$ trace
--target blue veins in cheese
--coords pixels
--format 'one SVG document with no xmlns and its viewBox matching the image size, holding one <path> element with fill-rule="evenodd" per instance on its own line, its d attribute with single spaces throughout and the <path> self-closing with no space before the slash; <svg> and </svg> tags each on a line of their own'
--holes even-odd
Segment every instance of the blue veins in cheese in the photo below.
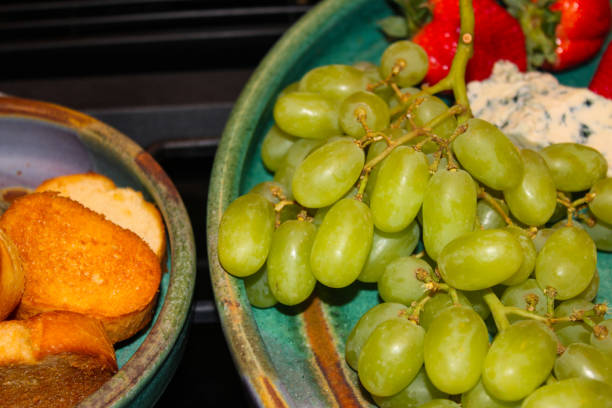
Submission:
<svg viewBox="0 0 612 408">
<path fill-rule="evenodd" d="M 585 88 L 578 88 L 561 85 L 552 74 L 537 72 L 521 73 L 515 65 L 507 61 L 499 61 L 495 64 L 491 77 L 483 81 L 473 81 L 468 84 L 468 97 L 474 116 L 489 121 L 498 127 L 520 147 L 537 150 L 553 143 L 571 142 L 585 144 L 598 150 L 603 154 L 610 165 L 607 176 L 612 176 L 612 101 L 598 95 Z"/>
</svg>

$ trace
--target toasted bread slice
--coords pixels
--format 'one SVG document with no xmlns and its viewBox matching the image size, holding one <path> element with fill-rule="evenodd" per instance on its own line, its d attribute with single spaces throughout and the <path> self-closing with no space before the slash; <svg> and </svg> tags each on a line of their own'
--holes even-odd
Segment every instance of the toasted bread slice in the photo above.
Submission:
<svg viewBox="0 0 612 408">
<path fill-rule="evenodd" d="M 45 181 L 38 186 L 35 191 L 56 191 L 62 196 L 67 197 L 79 202 L 89 209 L 102 214 L 109 220 L 122 227 L 131 230 L 141 237 L 147 243 L 160 259 L 163 259 L 166 253 L 166 236 L 162 218 L 157 208 L 151 203 L 144 200 L 142 193 L 129 188 L 118 188 L 111 179 L 96 173 L 85 173 L 60 176 Z"/>
<path fill-rule="evenodd" d="M 72 407 L 95 391 L 117 371 L 117 365 L 114 350 L 100 322 L 90 317 L 70 312 L 50 312 L 35 316 L 27 320 L 16 320 L 0 322 L 0 400 L 2 406 L 13 407 Z"/>
<path fill-rule="evenodd" d="M 93 316 L 101 321 L 113 343 L 129 338 L 145 326 L 151 319 L 161 278 L 160 260 L 142 239 L 134 233 L 109 221 L 99 214 L 68 198 L 62 197 L 52 192 L 34 193 L 18 198 L 0 218 L 0 226 L 17 246 L 25 275 L 25 290 L 16 314 L 17 318 L 24 319 L 39 313 L 55 310 L 66 310 Z"/>
<path fill-rule="evenodd" d="M 4 232 L 0 229 L 0 321 L 6 319 L 12 311 L 16 308 L 20 301 L 24 290 L 25 280 L 20 258 L 16 246 Z"/>
</svg>

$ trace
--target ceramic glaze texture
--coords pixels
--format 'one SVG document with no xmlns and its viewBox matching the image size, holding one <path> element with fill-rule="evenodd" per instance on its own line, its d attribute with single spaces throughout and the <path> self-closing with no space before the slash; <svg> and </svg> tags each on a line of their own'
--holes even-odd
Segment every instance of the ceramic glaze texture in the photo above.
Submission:
<svg viewBox="0 0 612 408">
<path fill-rule="evenodd" d="M 210 271 L 221 321 L 237 367 L 252 396 L 259 406 L 274 407 L 370 407 L 372 403 L 359 386 L 356 373 L 349 368 L 344 359 L 344 342 L 358 318 L 379 301 L 375 287 L 357 283 L 343 289 L 330 289 L 318 284 L 313 297 L 298 307 L 279 306 L 267 309 L 251 308 L 245 294 L 242 281 L 227 274 L 219 264 L 217 253 L 217 233 L 222 213 L 230 202 L 260 182 L 272 179 L 272 174 L 265 170 L 260 157 L 262 139 L 273 123 L 272 110 L 276 96 L 284 87 L 297 80 L 311 68 L 332 63 L 350 64 L 363 60 L 377 63 L 388 43 L 375 23 L 393 12 L 386 1 L 380 0 L 328 0 L 321 3 L 305 16 L 279 41 L 262 62 L 245 88 L 235 106 L 222 138 L 215 160 L 209 194 L 207 226 Z M 612 261 L 610 254 L 600 253 L 598 264 L 602 279 L 600 300 L 610 300 Z M 561 82 L 584 87 L 595 69 L 598 60 L 593 60 L 589 64 L 560 76 Z"/>
<path fill-rule="evenodd" d="M 146 198 L 156 204 L 163 216 L 168 236 L 168 249 L 167 272 L 163 276 L 153 323 L 133 338 L 121 343 L 116 351 L 120 371 L 99 390 L 80 404 L 86 407 L 152 407 L 170 380 L 181 357 L 185 340 L 195 279 L 195 246 L 190 222 L 180 196 L 171 181 L 153 158 L 125 136 L 91 117 L 60 106 L 18 98 L 0 97 L 0 188 L 18 185 L 33 188 L 45 179 L 64 174 L 92 171 L 101 173 L 111 178 L 118 186 L 128 186 L 143 192 Z"/>
</svg>

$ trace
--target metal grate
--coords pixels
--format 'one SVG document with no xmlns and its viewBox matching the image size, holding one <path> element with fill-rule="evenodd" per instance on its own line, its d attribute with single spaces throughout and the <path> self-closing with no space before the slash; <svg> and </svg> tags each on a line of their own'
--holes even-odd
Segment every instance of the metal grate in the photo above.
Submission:
<svg viewBox="0 0 612 408">
<path fill-rule="evenodd" d="M 318 0 L 197 1 L 189 0 L 86 0 L 82 1 L 12 1 L 0 3 L 0 58 L 3 62 L 0 73 L 5 78 L 28 78 L 40 75 L 42 65 L 47 76 L 147 72 L 202 69 L 239 68 L 256 65 L 261 56 L 293 23 L 313 6 Z"/>
</svg>

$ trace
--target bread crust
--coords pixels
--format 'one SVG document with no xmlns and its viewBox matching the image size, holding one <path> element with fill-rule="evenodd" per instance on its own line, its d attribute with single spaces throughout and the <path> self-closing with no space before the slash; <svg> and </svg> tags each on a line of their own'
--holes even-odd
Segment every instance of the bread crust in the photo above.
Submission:
<svg viewBox="0 0 612 408">
<path fill-rule="evenodd" d="M 95 391 L 118 371 L 114 350 L 100 322 L 90 317 L 70 312 L 51 312 L 38 315 L 27 320 L 0 322 L 0 400 L 3 406 L 26 407 L 71 407 Z"/>
<path fill-rule="evenodd" d="M 24 292 L 25 280 L 20 258 L 16 247 L 7 235 L 0 229 L 0 321 L 6 319 L 19 303 Z"/>
<path fill-rule="evenodd" d="M 18 249 L 25 275 L 25 289 L 17 313 L 17 318 L 27 318 L 36 314 L 53 310 L 71 311 L 88 315 L 99 319 L 107 330 L 110 340 L 114 343 L 127 339 L 143 328 L 151 319 L 161 278 L 160 261 L 145 242 L 133 232 L 120 227 L 75 201 L 52 192 L 31 193 L 18 198 L 0 218 L 0 226 L 12 240 Z"/>
<path fill-rule="evenodd" d="M 62 196 L 70 198 L 82 204 L 86 207 L 105 216 L 109 220 L 122 227 L 131 230 L 141 237 L 151 248 L 156 255 L 163 261 L 166 255 L 166 235 L 162 217 L 155 205 L 145 200 L 141 192 L 128 188 L 120 188 L 109 178 L 101 174 L 91 172 L 85 173 L 64 175 L 49 179 L 43 182 L 36 188 L 35 192 L 50 191 L 58 192 Z"/>
</svg>

